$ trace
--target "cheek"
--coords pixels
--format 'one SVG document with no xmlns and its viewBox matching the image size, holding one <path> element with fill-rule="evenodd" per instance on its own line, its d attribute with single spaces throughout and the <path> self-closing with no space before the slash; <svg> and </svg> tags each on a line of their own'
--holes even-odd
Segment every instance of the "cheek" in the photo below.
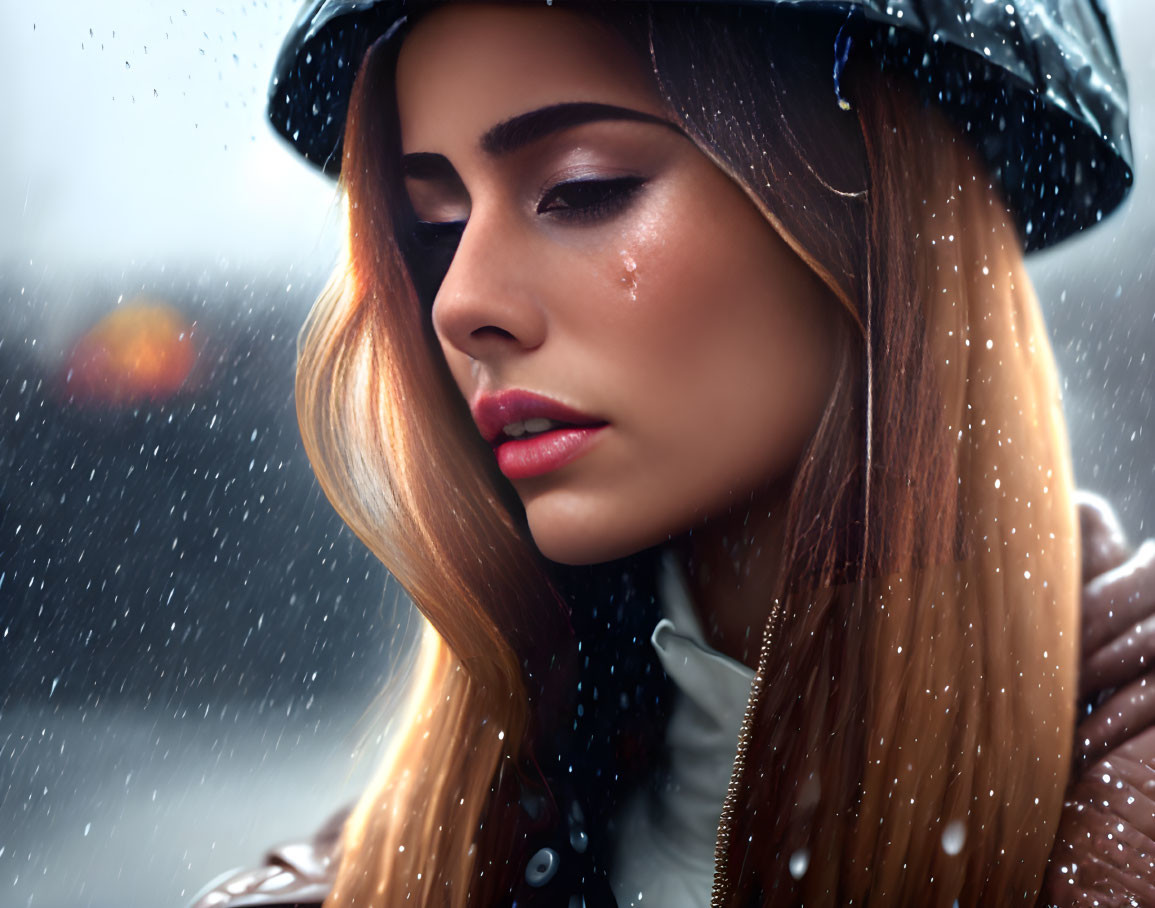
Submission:
<svg viewBox="0 0 1155 908">
<path fill-rule="evenodd" d="M 612 240 L 548 259 L 554 333 L 548 374 L 589 398 L 610 420 L 613 428 L 600 449 L 575 465 L 564 480 L 518 484 L 536 543 L 547 558 L 570 563 L 610 560 L 660 542 L 727 508 L 737 497 L 788 476 L 813 433 L 832 388 L 838 304 L 739 191 L 727 183 L 697 192 L 712 204 L 700 205 L 673 193 L 633 221 Z"/>
<path fill-rule="evenodd" d="M 625 249 L 617 276 L 630 302 L 616 314 L 622 381 L 638 392 L 631 403 L 650 412 L 643 414 L 654 439 L 666 446 L 663 458 L 675 469 L 691 464 L 714 467 L 716 480 L 748 481 L 789 468 L 814 429 L 832 387 L 835 302 L 813 273 L 788 249 L 756 211 L 751 221 L 741 209 L 737 227 L 703 212 L 679 219 L 684 228 L 641 235 Z"/>
</svg>

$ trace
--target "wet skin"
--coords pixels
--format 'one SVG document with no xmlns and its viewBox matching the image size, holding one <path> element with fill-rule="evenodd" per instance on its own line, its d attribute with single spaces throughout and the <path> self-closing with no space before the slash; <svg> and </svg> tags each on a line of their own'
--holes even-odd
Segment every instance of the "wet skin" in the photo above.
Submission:
<svg viewBox="0 0 1155 908">
<path fill-rule="evenodd" d="M 444 6 L 419 21 L 400 52 L 396 81 L 407 190 L 419 220 L 462 232 L 432 306 L 432 324 L 451 373 L 466 400 L 515 388 L 541 394 L 608 424 L 578 457 L 540 476 L 513 480 L 535 541 L 545 557 L 569 564 L 604 562 L 683 535 L 693 528 L 698 554 L 728 560 L 723 536 L 742 525 L 752 552 L 772 544 L 782 491 L 828 400 L 836 366 L 832 337 L 839 304 L 811 270 L 792 252 L 747 197 L 672 121 L 642 61 L 620 36 L 578 13 L 551 8 L 469 4 Z M 732 587 L 698 590 L 707 599 L 735 603 Z M 748 586 L 764 588 L 757 566 L 746 565 Z M 557 116 L 558 106 L 578 102 L 616 109 L 582 107 Z M 757 619 L 739 609 L 742 630 Z"/>
</svg>

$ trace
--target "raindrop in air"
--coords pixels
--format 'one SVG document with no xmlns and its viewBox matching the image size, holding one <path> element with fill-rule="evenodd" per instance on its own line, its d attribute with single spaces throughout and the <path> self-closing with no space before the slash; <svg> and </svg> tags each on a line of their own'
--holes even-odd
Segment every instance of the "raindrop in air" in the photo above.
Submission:
<svg viewBox="0 0 1155 908">
<path fill-rule="evenodd" d="M 809 863 L 809 853 L 807 849 L 803 848 L 795 851 L 791 856 L 789 862 L 789 872 L 794 879 L 799 879 L 806 873 Z"/>
<path fill-rule="evenodd" d="M 960 820 L 956 820 L 947 824 L 942 833 L 941 842 L 943 850 L 948 855 L 956 855 L 960 853 L 965 843 L 966 835 L 966 829 L 964 823 Z"/>
</svg>

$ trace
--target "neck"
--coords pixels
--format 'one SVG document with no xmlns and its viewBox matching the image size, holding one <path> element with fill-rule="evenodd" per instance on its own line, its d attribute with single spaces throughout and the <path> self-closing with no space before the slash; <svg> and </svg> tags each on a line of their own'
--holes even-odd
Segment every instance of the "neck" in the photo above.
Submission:
<svg viewBox="0 0 1155 908">
<path fill-rule="evenodd" d="M 706 520 L 675 541 L 674 549 L 682 563 L 699 620 L 710 646 L 756 670 L 763 629 L 770 613 L 772 591 L 778 579 L 780 555 L 784 541 L 785 489 L 776 487 L 754 494 L 744 505 L 736 505 Z"/>
</svg>

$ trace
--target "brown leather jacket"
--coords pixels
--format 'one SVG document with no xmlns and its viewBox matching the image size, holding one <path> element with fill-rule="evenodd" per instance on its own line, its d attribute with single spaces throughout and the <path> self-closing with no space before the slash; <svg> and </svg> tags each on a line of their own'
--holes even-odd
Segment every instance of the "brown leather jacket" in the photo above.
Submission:
<svg viewBox="0 0 1155 908">
<path fill-rule="evenodd" d="M 1149 660 L 1155 666 L 1155 540 L 1148 540 L 1132 555 L 1114 513 L 1102 499 L 1080 492 L 1079 503 L 1083 557 L 1082 661 L 1080 675 L 1080 701 L 1088 704 L 1076 731 L 1075 763 L 1054 848 L 1038 905 L 1059 908 L 1091 908 L 1095 906 L 1155 906 L 1155 670 L 1147 672 Z M 231 872 L 212 882 L 190 908 L 319 908 L 333 886 L 340 832 L 348 807 L 333 815 L 312 839 L 273 848 L 259 868 Z"/>
</svg>

